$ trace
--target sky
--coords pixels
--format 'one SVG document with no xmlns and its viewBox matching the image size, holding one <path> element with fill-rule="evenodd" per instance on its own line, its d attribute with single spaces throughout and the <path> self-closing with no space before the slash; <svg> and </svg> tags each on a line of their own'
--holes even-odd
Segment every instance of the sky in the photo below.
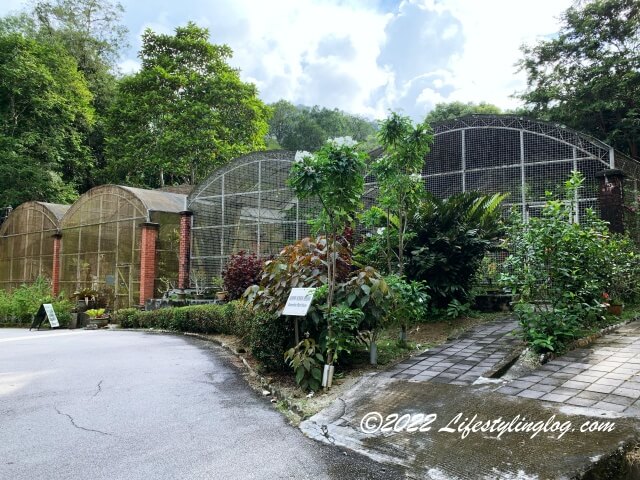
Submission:
<svg viewBox="0 0 640 480">
<path fill-rule="evenodd" d="M 383 118 L 388 110 L 400 111 L 420 121 L 437 103 L 455 101 L 492 103 L 504 109 L 517 107 L 520 103 L 512 96 L 526 87 L 526 76 L 515 65 L 521 57 L 520 47 L 554 35 L 559 29 L 559 15 L 572 4 L 569 0 L 347 0 L 120 0 L 125 9 L 123 22 L 129 29 L 130 47 L 124 54 L 119 67 L 124 72 L 133 72 L 140 66 L 137 57 L 142 32 L 147 28 L 167 34 L 190 20 L 209 29 L 212 43 L 227 43 L 235 53 L 230 63 L 241 70 L 241 79 L 257 84 L 262 100 L 269 103 L 282 99 L 298 104 L 335 108 L 372 118 Z M 4 0 L 0 6 L 0 16 L 23 7 L 22 0 Z"/>
</svg>

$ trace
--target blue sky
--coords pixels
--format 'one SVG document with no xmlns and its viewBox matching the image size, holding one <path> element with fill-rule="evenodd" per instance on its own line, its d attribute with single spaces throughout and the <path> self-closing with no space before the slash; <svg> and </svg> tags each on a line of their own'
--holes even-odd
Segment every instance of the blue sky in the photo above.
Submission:
<svg viewBox="0 0 640 480">
<path fill-rule="evenodd" d="M 558 30 L 558 16 L 571 4 L 570 0 L 349 0 L 121 0 L 125 9 L 124 22 L 129 29 L 131 48 L 122 56 L 121 69 L 126 72 L 136 71 L 141 32 L 146 28 L 167 33 L 190 20 L 209 28 L 213 43 L 228 43 L 234 50 L 233 65 L 241 69 L 242 78 L 257 84 L 262 99 L 270 103 L 283 98 L 295 103 L 326 106 L 376 118 L 382 118 L 388 109 L 401 110 L 419 120 L 437 103 L 456 100 L 493 103 L 503 108 L 513 108 L 519 103 L 510 96 L 525 87 L 525 75 L 516 72 L 515 64 L 520 57 L 519 46 L 553 34 Z M 21 8 L 24 2 L 20 0 L 5 0 L 0 7 L 0 15 Z"/>
</svg>

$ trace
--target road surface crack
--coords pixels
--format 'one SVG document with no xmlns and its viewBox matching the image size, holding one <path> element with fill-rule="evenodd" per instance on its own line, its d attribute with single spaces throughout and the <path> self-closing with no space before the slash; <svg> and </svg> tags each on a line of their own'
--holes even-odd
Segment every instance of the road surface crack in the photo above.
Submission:
<svg viewBox="0 0 640 480">
<path fill-rule="evenodd" d="M 69 419 L 71 423 L 75 428 L 89 432 L 92 432 L 107 436 L 111 436 L 111 434 L 106 432 L 101 431 L 87 428 L 77 425 L 74 420 L 72 416 L 66 413 L 62 412 L 56 407 L 54 405 L 54 408 L 59 415 L 65 416 Z"/>
<path fill-rule="evenodd" d="M 101 394 L 101 386 L 103 382 L 103 380 L 101 380 L 97 385 L 97 390 L 94 394 L 92 398 L 95 398 L 100 392 Z"/>
</svg>

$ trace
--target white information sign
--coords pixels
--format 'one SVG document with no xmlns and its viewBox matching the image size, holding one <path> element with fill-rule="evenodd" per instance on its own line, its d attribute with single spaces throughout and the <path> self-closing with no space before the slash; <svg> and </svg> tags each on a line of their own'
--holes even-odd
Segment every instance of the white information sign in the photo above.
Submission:
<svg viewBox="0 0 640 480">
<path fill-rule="evenodd" d="M 293 288 L 291 291 L 286 304 L 282 313 L 284 315 L 301 316 L 305 316 L 309 310 L 316 288 Z"/>
<path fill-rule="evenodd" d="M 53 307 L 52 304 L 43 304 L 44 309 L 48 318 L 50 325 L 53 328 L 57 328 L 60 326 L 55 312 Z"/>
</svg>

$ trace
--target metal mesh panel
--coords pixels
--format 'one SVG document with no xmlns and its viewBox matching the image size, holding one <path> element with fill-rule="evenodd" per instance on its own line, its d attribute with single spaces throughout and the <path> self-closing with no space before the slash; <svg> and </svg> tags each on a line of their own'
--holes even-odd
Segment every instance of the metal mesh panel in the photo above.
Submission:
<svg viewBox="0 0 640 480">
<path fill-rule="evenodd" d="M 511 116 L 473 115 L 434 125 L 435 140 L 423 170 L 426 188 L 435 195 L 442 198 L 458 192 L 475 190 L 485 193 L 508 193 L 507 204 L 518 205 L 524 215 L 538 215 L 545 198 L 545 192 L 561 193 L 565 182 L 572 170 L 580 170 L 585 176 L 585 188 L 581 189 L 579 199 L 581 216 L 588 207 L 597 208 L 597 180 L 594 174 L 614 166 L 612 149 L 601 142 L 558 125 Z M 621 157 L 621 164 L 616 166 L 623 169 L 628 174 L 635 169 L 634 178 L 640 171 L 637 162 Z"/>
<path fill-rule="evenodd" d="M 191 256 L 191 268 L 206 270 L 209 283 L 214 276 L 220 275 L 229 256 L 241 250 L 249 251 L 263 257 L 275 255 L 286 245 L 309 234 L 308 220 L 314 217 L 316 211 L 310 202 L 299 202 L 286 183 L 296 152 L 280 151 L 256 152 L 239 158 L 228 165 L 216 171 L 193 192 L 188 201 L 189 209 L 194 212 Z"/>
<path fill-rule="evenodd" d="M 422 171 L 425 188 L 440 199 L 460 192 L 477 191 L 488 194 L 508 193 L 507 203 L 521 211 L 525 217 L 540 215 L 547 190 L 559 195 L 572 170 L 580 170 L 585 176 L 585 186 L 578 195 L 578 220 L 584 217 L 587 208 L 597 209 L 598 182 L 595 176 L 597 172 L 615 167 L 620 168 L 632 179 L 640 178 L 639 162 L 614 154 L 612 149 L 601 142 L 558 125 L 511 116 L 475 115 L 433 125 L 435 139 Z M 308 220 L 316 215 L 318 209 L 310 204 L 298 205 L 286 183 L 294 152 L 256 152 L 237 159 L 229 165 L 216 171 L 189 198 L 189 207 L 194 213 L 194 226 L 192 250 L 192 268 L 203 268 L 212 276 L 220 274 L 229 255 L 243 249 L 265 256 L 277 253 L 281 247 L 309 234 Z M 375 178 L 367 174 L 363 199 L 366 209 L 374 204 L 377 193 Z M 640 203 L 637 181 L 630 202 Z M 381 154 L 379 149 L 370 153 L 373 158 Z M 640 221 L 634 218 L 639 230 Z M 360 226 L 356 233 L 363 233 Z"/>
<path fill-rule="evenodd" d="M 68 294 L 84 288 L 99 290 L 105 288 L 112 289 L 115 296 L 116 307 L 120 308 L 137 304 L 139 300 L 140 276 L 140 255 L 141 223 L 149 221 L 159 223 L 160 227 L 156 247 L 156 286 L 162 276 L 173 280 L 177 277 L 179 238 L 179 211 L 184 209 L 186 196 L 170 193 L 145 190 L 109 185 L 94 188 L 80 197 L 64 217 L 61 223 L 62 241 L 60 289 Z"/>
<path fill-rule="evenodd" d="M 40 276 L 50 278 L 53 264 L 53 235 L 57 232 L 60 218 L 69 207 L 68 206 L 38 202 L 27 202 L 16 208 L 9 216 L 0 229 L 0 288 L 10 290 L 24 283 L 30 283 Z"/>
</svg>

